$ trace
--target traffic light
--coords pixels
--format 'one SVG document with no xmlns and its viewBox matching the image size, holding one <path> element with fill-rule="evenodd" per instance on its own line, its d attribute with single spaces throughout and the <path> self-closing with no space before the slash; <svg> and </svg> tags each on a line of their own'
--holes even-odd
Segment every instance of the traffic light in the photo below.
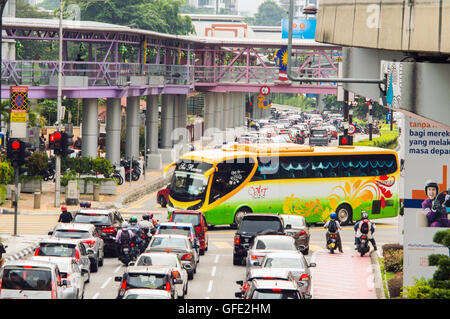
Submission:
<svg viewBox="0 0 450 319">
<path fill-rule="evenodd" d="M 342 145 L 349 146 L 353 145 L 353 136 L 351 135 L 343 135 L 339 136 L 339 145 Z"/>
<path fill-rule="evenodd" d="M 8 140 L 7 149 L 7 158 L 11 161 L 11 165 L 14 167 L 19 167 L 27 162 L 27 158 L 32 154 L 27 150 L 30 146 L 30 144 L 15 138 L 12 138 Z"/>
<path fill-rule="evenodd" d="M 49 135 L 49 148 L 54 150 L 54 153 L 59 155 L 61 152 L 61 148 L 62 132 L 58 131 L 55 132 Z"/>
<path fill-rule="evenodd" d="M 71 149 L 73 142 L 73 134 L 71 134 L 67 132 L 61 132 L 61 150 L 60 154 L 63 156 L 67 156 L 74 152 L 74 151 L 75 150 Z"/>
</svg>

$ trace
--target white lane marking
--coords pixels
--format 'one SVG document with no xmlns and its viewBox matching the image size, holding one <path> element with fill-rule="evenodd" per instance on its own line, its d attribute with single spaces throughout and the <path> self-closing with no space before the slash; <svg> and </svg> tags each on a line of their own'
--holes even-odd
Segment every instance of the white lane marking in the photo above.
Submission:
<svg viewBox="0 0 450 319">
<path fill-rule="evenodd" d="M 101 289 L 103 289 L 107 286 L 110 281 L 111 281 L 112 277 L 109 277 L 107 281 L 101 286 Z"/>
<path fill-rule="evenodd" d="M 114 272 L 117 273 L 122 267 L 122 265 L 120 265 L 120 266 L 116 268 Z"/>
<path fill-rule="evenodd" d="M 216 255 L 214 262 L 215 263 L 217 264 L 219 260 L 219 256 L 221 255 Z"/>
<path fill-rule="evenodd" d="M 211 276 L 212 277 L 214 277 L 216 272 L 216 267 L 215 265 L 212 269 Z"/>
<path fill-rule="evenodd" d="M 214 280 L 210 280 L 209 283 L 207 291 L 207 293 L 210 293 L 212 289 L 213 281 Z"/>
<path fill-rule="evenodd" d="M 97 298 L 99 295 L 99 293 L 97 293 L 91 298 L 93 299 L 97 299 Z"/>
</svg>

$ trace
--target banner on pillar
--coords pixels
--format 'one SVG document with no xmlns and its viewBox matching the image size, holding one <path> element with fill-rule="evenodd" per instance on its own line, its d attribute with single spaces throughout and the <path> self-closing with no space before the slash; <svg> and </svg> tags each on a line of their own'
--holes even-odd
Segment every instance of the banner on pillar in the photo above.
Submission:
<svg viewBox="0 0 450 319">
<path fill-rule="evenodd" d="M 450 132 L 438 128 L 429 123 L 405 116 L 402 132 L 402 152 L 401 156 L 404 160 L 404 169 L 402 173 L 404 186 L 404 286 L 414 285 L 416 278 L 431 279 L 437 267 L 428 266 L 428 257 L 433 254 L 443 254 L 448 255 L 448 248 L 433 242 L 433 237 L 436 232 L 448 229 L 450 225 L 448 218 L 449 209 L 444 206 L 450 204 L 446 197 L 446 193 L 439 193 L 450 189 L 449 179 Z"/>
</svg>

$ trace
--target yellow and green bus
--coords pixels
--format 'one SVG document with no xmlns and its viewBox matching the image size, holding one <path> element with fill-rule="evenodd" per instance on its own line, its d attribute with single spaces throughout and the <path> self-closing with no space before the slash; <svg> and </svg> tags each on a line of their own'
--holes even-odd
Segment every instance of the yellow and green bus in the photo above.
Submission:
<svg viewBox="0 0 450 319">
<path fill-rule="evenodd" d="M 237 224 L 245 213 L 274 213 L 298 215 L 304 216 L 308 223 L 322 223 L 329 219 L 331 212 L 336 212 L 341 223 L 348 224 L 360 218 L 360 213 L 365 210 L 371 219 L 394 217 L 398 215 L 399 207 L 399 172 L 398 157 L 395 151 L 373 147 L 353 146 L 316 147 L 288 143 L 284 144 L 237 144 L 223 149 L 203 150 L 186 153 L 168 167 L 176 165 L 170 186 L 168 209 L 169 213 L 174 210 L 202 210 L 209 225 Z"/>
</svg>

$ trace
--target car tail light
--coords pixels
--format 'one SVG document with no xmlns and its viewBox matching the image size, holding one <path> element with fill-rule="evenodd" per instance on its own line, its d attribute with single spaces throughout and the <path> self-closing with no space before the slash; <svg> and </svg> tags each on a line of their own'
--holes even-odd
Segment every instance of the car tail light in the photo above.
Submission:
<svg viewBox="0 0 450 319">
<path fill-rule="evenodd" d="M 264 257 L 265 256 L 251 255 L 251 259 L 253 260 Z"/>
<path fill-rule="evenodd" d="M 276 288 L 272 289 L 273 292 L 280 292 L 283 290 Z"/>
<path fill-rule="evenodd" d="M 83 243 L 85 243 L 89 245 L 89 247 L 94 247 L 95 245 L 95 240 L 84 240 Z"/>
<path fill-rule="evenodd" d="M 34 256 L 38 256 L 39 254 L 40 248 L 36 248 Z"/>
<path fill-rule="evenodd" d="M 78 263 L 80 258 L 80 254 L 77 248 L 75 251 L 75 258 L 77 261 Z"/>
<path fill-rule="evenodd" d="M 307 234 L 305 230 L 300 230 L 299 235 L 300 236 L 305 236 Z"/>
<path fill-rule="evenodd" d="M 2 278 L 0 278 L 0 296 L 1 294 L 2 282 Z"/>
<path fill-rule="evenodd" d="M 124 291 L 124 289 L 125 291 L 127 286 L 127 282 L 128 281 L 124 280 L 121 285 L 121 288 L 120 289 Z"/>
<path fill-rule="evenodd" d="M 195 227 L 195 231 L 200 237 L 200 234 L 202 230 L 201 226 L 197 226 Z"/>
<path fill-rule="evenodd" d="M 104 233 L 111 233 L 115 232 L 115 227 L 112 226 L 112 227 L 103 228 L 102 231 Z"/>
<path fill-rule="evenodd" d="M 240 243 L 240 236 L 238 235 L 234 237 L 234 243 L 235 245 L 239 245 Z"/>
<path fill-rule="evenodd" d="M 189 260 L 189 262 L 192 258 L 192 255 L 189 253 L 184 255 L 181 257 L 181 260 Z"/>
<path fill-rule="evenodd" d="M 309 279 L 309 278 L 308 274 L 302 274 L 299 279 L 301 281 L 305 281 Z"/>
<path fill-rule="evenodd" d="M 171 286 L 169 282 L 166 282 L 165 286 L 165 290 L 167 291 L 171 291 Z"/>
<path fill-rule="evenodd" d="M 51 294 L 51 299 L 55 299 L 57 298 L 56 293 L 56 283 L 54 282 L 52 282 L 51 289 L 52 287 Z"/>
</svg>

